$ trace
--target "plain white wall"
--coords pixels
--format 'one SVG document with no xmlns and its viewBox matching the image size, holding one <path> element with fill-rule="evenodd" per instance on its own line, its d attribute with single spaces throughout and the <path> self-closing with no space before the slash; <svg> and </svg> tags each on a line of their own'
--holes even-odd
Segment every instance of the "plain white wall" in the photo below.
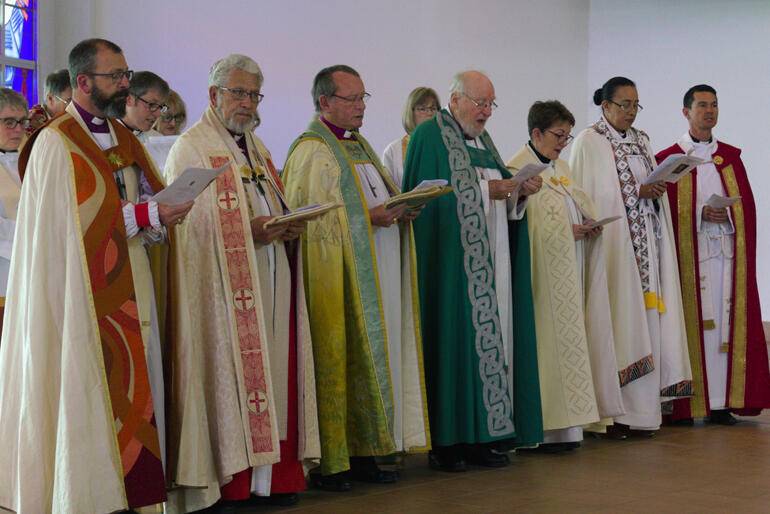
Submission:
<svg viewBox="0 0 770 514">
<path fill-rule="evenodd" d="M 188 104 L 188 126 L 198 119 L 207 103 L 207 73 L 213 61 L 233 52 L 248 54 L 259 63 L 265 76 L 264 102 L 260 107 L 262 124 L 256 131 L 271 151 L 277 166 L 282 167 L 290 143 L 304 130 L 314 113 L 310 91 L 314 75 L 325 66 L 344 62 L 358 69 L 372 98 L 367 108 L 362 132 L 380 153 L 389 142 L 403 135 L 401 111 L 409 91 L 422 84 L 435 88 L 444 103 L 452 74 L 472 67 L 487 71 L 495 84 L 499 108 L 487 125 L 504 159 L 511 157 L 526 140 L 526 112 L 536 99 L 560 98 L 584 124 L 586 88 L 588 0 L 492 1 L 473 3 L 456 0 L 396 1 L 234 0 L 214 3 L 210 0 L 130 1 L 106 0 L 42 0 L 41 9 L 55 10 L 55 42 L 50 50 L 55 56 L 40 76 L 66 65 L 68 52 L 75 43 L 87 37 L 105 37 L 122 46 L 131 69 L 153 71 L 164 77 Z"/>
<path fill-rule="evenodd" d="M 770 101 L 766 95 L 770 88 L 770 2 L 759 0 L 704 1 L 692 0 L 658 0 L 634 1 L 592 0 L 590 5 L 588 79 L 589 96 L 608 79 L 617 75 L 627 76 L 636 82 L 643 110 L 634 124 L 648 133 L 656 152 L 676 142 L 689 127 L 681 112 L 683 95 L 690 86 L 706 82 L 717 89 L 720 109 L 718 124 L 714 132 L 717 138 L 740 148 L 755 198 L 758 217 L 757 272 L 764 319 L 770 319 L 770 233 L 765 224 L 770 217 L 770 203 L 766 200 L 770 189 L 770 146 L 767 141 L 770 133 Z M 598 118 L 599 108 L 590 104 L 587 113 L 589 121 Z"/>
<path fill-rule="evenodd" d="M 474 3 L 457 0 L 392 1 L 238 0 L 171 0 L 164 2 L 145 0 L 40 0 L 40 77 L 66 65 L 69 49 L 82 38 L 105 37 L 123 46 L 130 68 L 151 70 L 161 75 L 186 99 L 190 126 L 206 107 L 207 72 L 213 61 L 233 51 L 250 55 L 260 64 L 265 75 L 265 101 L 260 108 L 263 125 L 256 130 L 281 168 L 291 141 L 302 131 L 314 112 L 309 92 L 315 73 L 326 65 L 345 63 L 357 68 L 373 97 L 368 106 L 362 132 L 379 152 L 402 133 L 400 113 L 409 90 L 423 84 L 436 89 L 444 102 L 452 74 L 472 67 L 487 71 L 495 84 L 499 107 L 487 126 L 506 161 L 526 139 L 526 113 L 533 100 L 559 98 L 576 116 L 576 131 L 597 118 L 598 110 L 591 105 L 592 92 L 611 76 L 625 74 L 637 82 L 644 109 L 636 124 L 650 134 L 655 150 L 671 145 L 687 128 L 681 113 L 681 96 L 690 85 L 706 81 L 718 89 L 721 110 L 717 136 L 741 148 L 758 204 L 759 220 L 770 218 L 770 203 L 763 201 L 770 188 L 770 175 L 764 172 L 770 149 L 762 140 L 767 138 L 770 104 L 763 95 L 769 89 L 770 1 L 645 0 L 546 0 L 535 2 L 516 0 L 486 0 Z M 758 245 L 759 284 L 766 319 L 770 316 L 770 263 L 770 231 L 760 229 Z"/>
</svg>

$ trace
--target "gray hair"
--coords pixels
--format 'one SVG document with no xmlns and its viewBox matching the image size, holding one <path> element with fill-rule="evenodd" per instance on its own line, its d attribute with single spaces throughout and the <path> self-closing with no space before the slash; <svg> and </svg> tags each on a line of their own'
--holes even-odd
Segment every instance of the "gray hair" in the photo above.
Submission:
<svg viewBox="0 0 770 514">
<path fill-rule="evenodd" d="M 80 41 L 71 51 L 68 58 L 70 83 L 73 90 L 77 88 L 77 76 L 93 72 L 96 56 L 101 49 L 105 48 L 116 54 L 122 54 L 122 49 L 113 42 L 103 39 L 96 38 Z"/>
<path fill-rule="evenodd" d="M 71 88 L 71 86 L 68 69 L 62 69 L 48 75 L 46 78 L 44 88 L 44 95 L 50 94 L 54 96 L 60 96 L 66 89 Z"/>
<path fill-rule="evenodd" d="M 20 94 L 14 90 L 9 88 L 0 88 L 0 111 L 8 107 L 17 107 L 21 109 L 25 112 L 25 117 L 29 112 L 28 101 Z"/>
<path fill-rule="evenodd" d="M 258 86 L 260 89 L 263 84 L 264 78 L 259 66 L 254 60 L 247 56 L 239 54 L 231 54 L 226 57 L 215 62 L 211 68 L 209 74 L 209 87 L 213 86 L 218 87 L 225 87 L 228 80 L 233 71 L 240 70 L 257 76 Z"/>
<path fill-rule="evenodd" d="M 317 113 L 321 112 L 319 100 L 321 96 L 331 96 L 335 94 L 336 90 L 332 75 L 336 72 L 342 72 L 350 74 L 360 78 L 359 73 L 350 66 L 340 64 L 327 67 L 318 72 L 314 79 L 311 92 L 315 108 Z"/>
<path fill-rule="evenodd" d="M 462 94 L 465 93 L 465 79 L 464 74 L 467 72 L 460 72 L 453 76 L 449 89 L 450 96 L 454 93 Z"/>
</svg>

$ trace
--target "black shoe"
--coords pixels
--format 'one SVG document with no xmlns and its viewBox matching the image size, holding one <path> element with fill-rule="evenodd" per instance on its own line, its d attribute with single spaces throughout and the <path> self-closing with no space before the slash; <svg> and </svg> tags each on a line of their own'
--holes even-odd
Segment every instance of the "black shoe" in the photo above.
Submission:
<svg viewBox="0 0 770 514">
<path fill-rule="evenodd" d="M 709 418 L 709 422 L 711 423 L 723 425 L 730 426 L 734 425 L 738 423 L 737 419 L 731 415 L 730 409 L 722 409 L 720 410 L 711 410 L 711 414 Z"/>
<path fill-rule="evenodd" d="M 581 447 L 581 442 L 577 441 L 573 441 L 575 442 L 569 442 L 563 443 L 565 446 L 565 450 L 567 451 L 571 451 L 577 449 Z"/>
<path fill-rule="evenodd" d="M 310 484 L 315 488 L 335 492 L 343 492 L 348 491 L 352 488 L 352 484 L 347 475 L 347 472 L 342 472 L 329 475 L 324 475 L 313 473 L 310 474 Z"/>
<path fill-rule="evenodd" d="M 685 426 L 689 427 L 694 426 L 694 419 L 692 418 L 681 418 L 683 419 L 678 419 L 669 423 L 672 426 Z"/>
<path fill-rule="evenodd" d="M 507 466 L 510 462 L 507 455 L 493 452 L 491 448 L 484 444 L 470 444 L 465 447 L 465 459 L 468 463 L 481 466 L 497 468 Z"/>
<path fill-rule="evenodd" d="M 429 467 L 436 470 L 447 472 L 466 472 L 466 465 L 458 450 L 454 445 L 449 447 L 437 447 L 429 452 Z"/>
<path fill-rule="evenodd" d="M 655 434 L 656 430 L 645 430 L 633 429 L 629 429 L 627 434 L 631 437 L 642 438 L 653 438 Z"/>
<path fill-rule="evenodd" d="M 397 471 L 382 470 L 377 465 L 374 457 L 350 457 L 350 469 L 347 473 L 350 478 L 355 481 L 380 484 L 394 483 L 398 481 L 399 475 Z"/>
<path fill-rule="evenodd" d="M 291 506 L 297 504 L 299 500 L 299 495 L 296 493 L 277 493 L 267 496 L 256 496 L 252 495 L 249 501 L 249 505 L 259 505 L 282 506 Z"/>
</svg>

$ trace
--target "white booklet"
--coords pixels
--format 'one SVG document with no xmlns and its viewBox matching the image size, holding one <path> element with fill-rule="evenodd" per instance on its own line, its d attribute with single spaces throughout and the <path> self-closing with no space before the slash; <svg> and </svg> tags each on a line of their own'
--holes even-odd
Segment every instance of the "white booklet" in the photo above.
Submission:
<svg viewBox="0 0 770 514">
<path fill-rule="evenodd" d="M 155 163 L 159 171 L 162 173 L 164 169 L 167 158 L 172 146 L 179 136 L 174 135 L 170 136 L 150 136 L 145 147 Z"/>
<path fill-rule="evenodd" d="M 733 197 L 726 197 L 716 194 L 712 194 L 707 201 L 706 204 L 711 207 L 717 209 L 726 208 L 730 206 L 742 198 L 741 196 Z"/>
<path fill-rule="evenodd" d="M 589 224 L 593 227 L 597 227 L 605 225 L 622 218 L 622 216 L 612 216 L 600 220 L 591 222 L 585 224 Z"/>
<path fill-rule="evenodd" d="M 675 183 L 697 166 L 711 162 L 710 160 L 704 160 L 696 156 L 691 155 L 692 149 L 685 154 L 672 154 L 665 158 L 658 166 L 643 182 L 643 184 L 650 184 L 656 182 L 664 181 L 670 183 Z"/>
<path fill-rule="evenodd" d="M 518 170 L 512 178 L 517 182 L 519 186 L 524 182 L 530 178 L 537 176 L 550 166 L 549 164 L 539 163 L 528 163 Z"/>
<path fill-rule="evenodd" d="M 174 182 L 158 193 L 153 196 L 151 200 L 168 205 L 174 206 L 183 204 L 195 199 L 232 163 L 229 161 L 221 167 L 215 169 L 201 168 L 187 168 L 182 173 Z"/>
</svg>

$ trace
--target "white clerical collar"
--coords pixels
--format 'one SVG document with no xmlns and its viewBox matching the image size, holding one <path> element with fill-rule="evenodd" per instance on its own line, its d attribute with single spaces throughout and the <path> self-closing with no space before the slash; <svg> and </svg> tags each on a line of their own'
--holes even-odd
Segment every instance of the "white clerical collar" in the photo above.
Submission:
<svg viewBox="0 0 770 514">
<path fill-rule="evenodd" d="M 718 145 L 717 139 L 712 132 L 711 142 L 703 141 L 694 141 L 688 129 L 680 140 L 679 144 L 683 150 L 687 151 L 691 148 L 694 148 L 696 153 L 700 155 L 708 154 L 709 157 L 716 152 Z"/>
<path fill-rule="evenodd" d="M 91 123 L 95 125 L 102 125 L 106 122 L 106 118 L 102 118 L 94 116 L 91 120 Z"/>
<path fill-rule="evenodd" d="M 235 141 L 238 142 L 244 137 L 244 134 L 240 133 L 242 134 L 233 134 L 232 136 Z"/>
<path fill-rule="evenodd" d="M 616 140 L 625 142 L 631 139 L 632 130 L 626 130 L 624 134 L 622 134 L 616 129 L 612 125 L 606 118 L 602 111 L 601 118 L 605 123 L 609 131 L 612 138 Z"/>
</svg>

